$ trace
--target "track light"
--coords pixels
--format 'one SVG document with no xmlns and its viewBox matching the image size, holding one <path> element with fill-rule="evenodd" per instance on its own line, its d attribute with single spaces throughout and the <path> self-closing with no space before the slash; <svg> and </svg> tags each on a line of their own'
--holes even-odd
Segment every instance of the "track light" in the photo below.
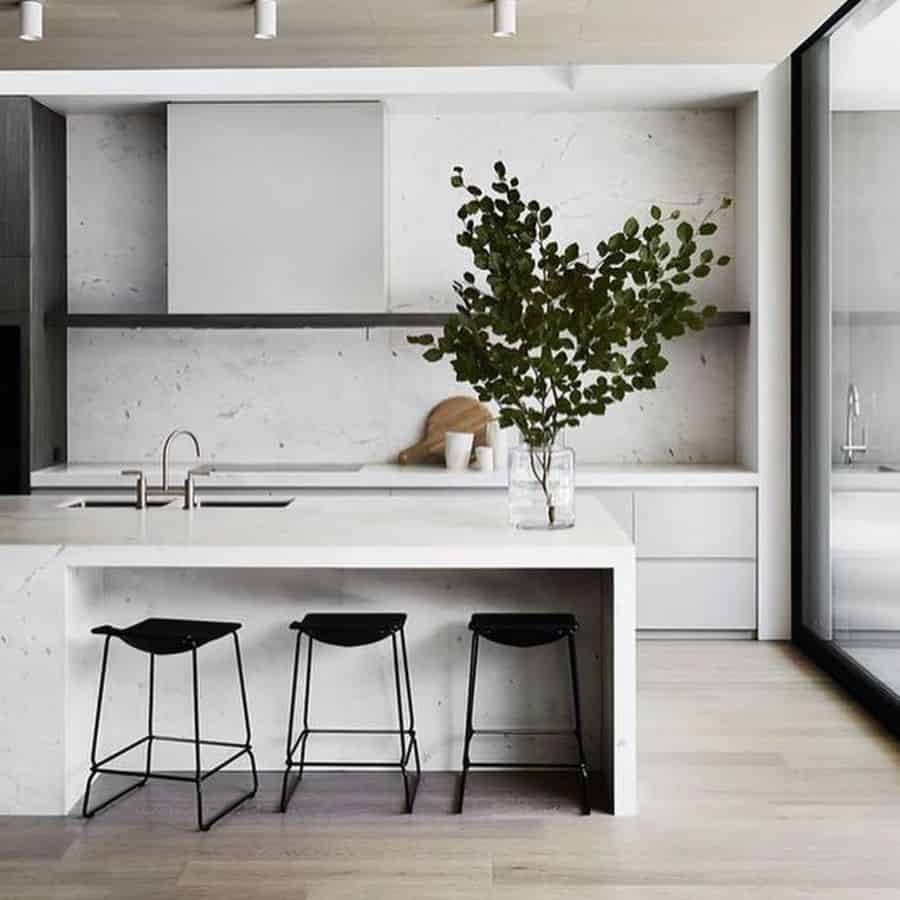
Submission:
<svg viewBox="0 0 900 900">
<path fill-rule="evenodd" d="M 255 25 L 254 38 L 264 40 L 274 39 L 277 35 L 277 5 L 276 0 L 255 0 L 254 6 L 255 18 Z"/>
<path fill-rule="evenodd" d="M 43 4 L 38 0 L 21 0 L 20 7 L 20 39 L 33 42 L 43 40 Z"/>
<path fill-rule="evenodd" d="M 517 0 L 493 0 L 493 35 L 496 37 L 511 37 L 516 35 L 517 31 Z"/>
</svg>

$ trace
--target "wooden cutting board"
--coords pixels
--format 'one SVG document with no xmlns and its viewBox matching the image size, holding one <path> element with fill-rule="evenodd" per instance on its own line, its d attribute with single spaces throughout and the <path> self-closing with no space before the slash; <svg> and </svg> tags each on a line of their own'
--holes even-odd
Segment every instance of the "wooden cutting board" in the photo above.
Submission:
<svg viewBox="0 0 900 900">
<path fill-rule="evenodd" d="M 474 446 L 483 446 L 487 441 L 486 430 L 491 417 L 490 411 L 475 398 L 460 396 L 444 400 L 432 409 L 427 418 L 424 436 L 421 441 L 401 452 L 398 458 L 399 464 L 410 464 L 427 461 L 438 461 L 442 459 L 445 435 L 448 431 L 469 432 L 475 434 Z"/>
</svg>

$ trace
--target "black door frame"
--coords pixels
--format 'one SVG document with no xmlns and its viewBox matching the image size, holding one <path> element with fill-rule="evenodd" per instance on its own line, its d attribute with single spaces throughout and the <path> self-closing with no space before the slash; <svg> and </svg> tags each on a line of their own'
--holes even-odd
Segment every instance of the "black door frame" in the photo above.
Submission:
<svg viewBox="0 0 900 900">
<path fill-rule="evenodd" d="M 863 0 L 848 0 L 804 42 L 793 53 L 791 59 L 792 125 L 792 240 L 791 397 L 792 419 L 791 449 L 792 563 L 792 641 L 821 668 L 833 678 L 890 730 L 900 737 L 900 703 L 895 695 L 862 667 L 828 641 L 822 639 L 804 625 L 802 617 L 802 586 L 806 577 L 803 565 L 802 546 L 805 526 L 803 510 L 807 508 L 801 475 L 803 462 L 802 441 L 803 404 L 802 375 L 805 367 L 803 333 L 804 326 L 802 300 L 803 276 L 803 239 L 806 211 L 803 207 L 801 189 L 805 155 L 802 137 L 803 94 L 801 57 L 805 51 L 836 28 Z"/>
</svg>

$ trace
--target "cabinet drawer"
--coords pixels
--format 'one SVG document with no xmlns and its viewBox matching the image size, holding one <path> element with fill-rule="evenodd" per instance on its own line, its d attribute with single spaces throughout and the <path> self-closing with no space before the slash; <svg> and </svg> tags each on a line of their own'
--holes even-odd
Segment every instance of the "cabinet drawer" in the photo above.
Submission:
<svg viewBox="0 0 900 900">
<path fill-rule="evenodd" d="M 705 490 L 649 490 L 635 492 L 635 539 L 638 557 L 659 559 L 692 557 L 711 558 L 752 559 L 756 558 L 756 490 L 725 489 Z"/>
<path fill-rule="evenodd" d="M 756 564 L 752 561 L 732 560 L 645 560 L 637 563 L 637 619 L 639 628 L 665 630 L 756 630 Z"/>
</svg>

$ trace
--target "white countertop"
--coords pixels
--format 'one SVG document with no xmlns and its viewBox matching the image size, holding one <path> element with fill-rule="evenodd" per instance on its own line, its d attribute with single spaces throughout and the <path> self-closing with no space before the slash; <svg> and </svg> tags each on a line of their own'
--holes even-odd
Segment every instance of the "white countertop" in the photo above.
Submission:
<svg viewBox="0 0 900 900">
<path fill-rule="evenodd" d="M 233 464 L 233 471 L 223 471 L 229 464 L 216 462 L 217 471 L 198 481 L 198 489 L 247 488 L 294 490 L 314 489 L 383 490 L 422 489 L 504 489 L 507 481 L 505 472 L 483 473 L 473 470 L 455 474 L 437 465 L 403 466 L 395 464 L 368 464 L 355 471 L 342 470 L 318 471 L 288 463 Z M 576 470 L 577 486 L 584 488 L 677 487 L 755 487 L 758 483 L 758 474 L 740 466 L 675 464 L 669 465 L 617 465 L 578 463 Z M 32 472 L 32 488 L 39 490 L 51 489 L 78 490 L 117 488 L 127 490 L 131 480 L 119 473 L 126 468 L 142 468 L 153 486 L 160 481 L 159 463 L 71 463 Z M 180 485 L 189 464 L 172 463 L 171 484 Z"/>
<path fill-rule="evenodd" d="M 169 507 L 139 511 L 127 508 L 61 509 L 61 504 L 74 498 L 49 493 L 27 497 L 0 497 L 0 557 L 23 545 L 51 548 L 51 558 L 63 553 L 69 566 L 177 566 L 431 568 L 607 568 L 634 560 L 633 544 L 597 499 L 585 498 L 578 504 L 576 528 L 564 531 L 516 531 L 508 525 L 506 498 L 488 494 L 483 497 L 299 497 L 287 508 L 249 509 L 209 508 L 185 512 L 176 499 Z"/>
<path fill-rule="evenodd" d="M 879 492 L 900 492 L 900 466 L 896 467 L 899 471 L 886 471 L 877 465 L 863 464 L 855 464 L 851 466 L 835 466 L 832 470 L 832 489 L 839 492 L 852 491 Z"/>
</svg>

